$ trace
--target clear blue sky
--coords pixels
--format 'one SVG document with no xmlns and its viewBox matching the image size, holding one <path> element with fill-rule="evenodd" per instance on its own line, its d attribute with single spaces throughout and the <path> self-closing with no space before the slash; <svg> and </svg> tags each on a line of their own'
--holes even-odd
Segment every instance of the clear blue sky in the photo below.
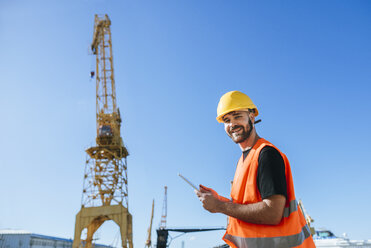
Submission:
<svg viewBox="0 0 371 248">
<path fill-rule="evenodd" d="M 205 212 L 193 192 L 176 174 L 181 172 L 195 183 L 202 183 L 213 188 L 223 195 L 228 196 L 240 150 L 225 134 L 222 125 L 216 122 L 216 106 L 221 95 L 230 90 L 241 90 L 249 95 L 258 107 L 263 121 L 257 125 L 258 133 L 278 146 L 288 157 L 292 166 L 297 198 L 303 200 L 308 211 L 315 220 L 315 227 L 325 227 L 340 235 L 345 232 L 353 239 L 371 239 L 370 223 L 371 167 L 370 159 L 371 93 L 371 2 L 367 0 L 256 1 L 196 0 L 128 0 L 10 1 L 0 0 L 1 94 L 0 100 L 1 132 L 0 228 L 25 229 L 37 233 L 68 238 L 73 237 L 75 217 L 80 208 L 86 148 L 95 143 L 95 81 L 90 80 L 90 72 L 94 67 L 94 57 L 88 54 L 93 32 L 94 14 L 108 14 L 112 21 L 113 53 L 118 104 L 123 117 L 122 136 L 130 152 L 128 160 L 129 188 L 129 209 L 133 216 L 134 246 L 143 248 L 149 223 L 152 198 L 156 201 L 153 230 L 160 223 L 164 185 L 168 185 L 168 227 L 223 226 L 226 222 L 224 215 Z M 222 231 L 198 234 L 188 234 L 173 240 L 171 247 L 180 247 L 183 240 L 187 248 L 210 247 L 221 244 Z M 99 243 L 111 244 L 119 229 L 107 222 L 99 232 Z M 153 232 L 153 243 L 157 235 Z"/>
</svg>

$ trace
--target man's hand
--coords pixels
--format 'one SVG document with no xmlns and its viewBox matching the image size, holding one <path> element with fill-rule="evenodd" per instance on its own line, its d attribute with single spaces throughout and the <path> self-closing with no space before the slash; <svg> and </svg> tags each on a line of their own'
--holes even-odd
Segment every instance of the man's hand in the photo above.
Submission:
<svg viewBox="0 0 371 248">
<path fill-rule="evenodd" d="M 210 188 L 200 185 L 199 190 L 195 190 L 195 192 L 202 203 L 205 209 L 212 213 L 222 213 L 231 217 L 233 217 L 246 222 L 257 224 L 276 225 L 280 223 L 282 219 L 284 209 L 286 200 L 285 196 L 281 195 L 273 195 L 259 202 L 248 204 L 242 204 L 234 203 L 230 200 L 224 197 L 220 196 L 217 192 Z"/>
<path fill-rule="evenodd" d="M 207 191 L 208 191 L 215 197 L 221 201 L 226 202 L 230 202 L 231 200 L 218 194 L 216 191 L 211 188 L 209 188 L 200 184 L 199 187 L 201 191 L 201 189 Z"/>
<path fill-rule="evenodd" d="M 216 191 L 210 188 L 208 188 L 202 185 L 200 185 L 199 188 L 201 190 L 197 191 L 195 189 L 195 192 L 200 200 L 203 204 L 203 207 L 207 210 L 212 213 L 216 213 L 219 212 L 220 206 L 222 204 L 222 200 L 219 198 L 221 198 Z"/>
<path fill-rule="evenodd" d="M 200 184 L 199 187 L 201 192 L 203 192 L 207 193 L 207 192 L 212 194 L 214 197 L 219 199 L 219 195 L 216 191 L 211 188 L 209 188 Z"/>
</svg>

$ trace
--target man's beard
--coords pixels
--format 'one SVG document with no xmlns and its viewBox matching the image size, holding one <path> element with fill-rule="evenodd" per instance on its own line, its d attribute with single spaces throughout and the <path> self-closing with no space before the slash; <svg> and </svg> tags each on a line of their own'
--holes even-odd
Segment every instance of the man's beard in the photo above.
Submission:
<svg viewBox="0 0 371 248">
<path fill-rule="evenodd" d="M 249 118 L 248 127 L 243 126 L 239 125 L 240 126 L 235 126 L 228 134 L 231 139 L 236 143 L 241 143 L 248 139 L 250 137 L 252 130 L 253 129 L 251 120 Z M 242 128 L 242 133 L 241 133 L 236 136 L 232 133 L 235 130 L 240 128 Z M 245 129 L 247 128 L 248 130 Z"/>
</svg>

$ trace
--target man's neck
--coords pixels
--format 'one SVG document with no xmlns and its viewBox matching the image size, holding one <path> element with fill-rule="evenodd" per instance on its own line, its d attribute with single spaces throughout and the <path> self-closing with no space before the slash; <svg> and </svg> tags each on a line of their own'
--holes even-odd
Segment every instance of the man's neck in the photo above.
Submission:
<svg viewBox="0 0 371 248">
<path fill-rule="evenodd" d="M 255 129 L 251 134 L 249 138 L 246 140 L 240 143 L 239 144 L 240 147 L 242 151 L 245 151 L 251 149 L 260 138 L 256 132 Z"/>
</svg>

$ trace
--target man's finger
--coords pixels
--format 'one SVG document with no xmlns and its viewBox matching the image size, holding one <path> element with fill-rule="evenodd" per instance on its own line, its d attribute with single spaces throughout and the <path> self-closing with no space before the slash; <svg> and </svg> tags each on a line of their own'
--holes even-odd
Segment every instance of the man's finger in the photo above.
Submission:
<svg viewBox="0 0 371 248">
<path fill-rule="evenodd" d="M 211 189 L 207 187 L 201 184 L 200 183 L 199 187 L 207 190 L 209 190 Z"/>
<path fill-rule="evenodd" d="M 208 190 L 208 188 L 203 187 L 202 188 L 200 184 L 200 192 L 205 193 L 210 192 L 212 191 Z"/>
<path fill-rule="evenodd" d="M 211 191 L 211 189 L 202 185 L 201 183 L 199 186 L 199 187 L 201 190 L 210 191 Z"/>
</svg>

